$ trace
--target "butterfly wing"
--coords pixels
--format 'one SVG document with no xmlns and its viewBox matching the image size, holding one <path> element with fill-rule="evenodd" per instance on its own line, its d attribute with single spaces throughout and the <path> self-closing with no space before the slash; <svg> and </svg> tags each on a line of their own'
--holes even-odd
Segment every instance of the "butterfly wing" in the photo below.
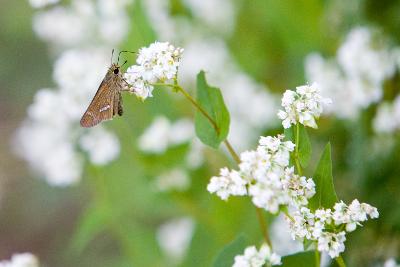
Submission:
<svg viewBox="0 0 400 267">
<path fill-rule="evenodd" d="M 114 78 L 112 73 L 107 73 L 106 77 L 104 78 L 97 91 L 93 99 L 88 107 L 86 111 L 83 115 L 80 122 L 81 126 L 86 128 L 95 126 L 102 121 L 112 119 L 114 112 L 115 97 L 119 93 L 119 89 L 115 76 Z"/>
</svg>

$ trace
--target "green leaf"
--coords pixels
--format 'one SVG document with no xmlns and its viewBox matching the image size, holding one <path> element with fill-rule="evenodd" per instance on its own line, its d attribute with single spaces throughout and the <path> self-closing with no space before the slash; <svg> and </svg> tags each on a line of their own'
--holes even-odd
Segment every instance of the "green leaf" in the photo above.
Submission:
<svg viewBox="0 0 400 267">
<path fill-rule="evenodd" d="M 293 133 L 293 127 L 289 127 L 291 128 L 285 128 L 284 131 L 285 140 L 288 141 L 292 141 L 294 143 L 295 141 Z"/>
<path fill-rule="evenodd" d="M 234 261 L 234 257 L 239 254 L 243 254 L 243 252 L 246 246 L 246 237 L 242 234 L 240 234 L 235 240 L 225 246 L 216 257 L 214 261 L 212 266 L 215 267 L 230 267 L 233 265 Z"/>
<path fill-rule="evenodd" d="M 221 142 L 225 140 L 229 131 L 230 117 L 222 96 L 220 89 L 213 87 L 211 87 L 207 84 L 204 71 L 201 71 L 197 76 L 197 99 L 200 106 L 205 110 L 215 123 L 217 130 L 215 128 L 213 124 L 201 112 L 197 110 L 195 117 L 195 130 L 198 137 L 203 143 L 217 149 Z"/>
<path fill-rule="evenodd" d="M 313 179 L 316 185 L 316 193 L 310 200 L 310 206 L 312 210 L 314 210 L 322 207 L 325 208 L 331 208 L 338 200 L 334 187 L 332 172 L 331 146 L 329 142 L 325 147 L 315 171 Z"/>
<path fill-rule="evenodd" d="M 93 240 L 95 236 L 107 228 L 107 216 L 104 210 L 97 207 L 92 207 L 85 211 L 78 225 L 77 229 L 72 238 L 70 246 L 70 251 L 75 254 L 80 254 L 84 250 L 91 240 Z"/>
<path fill-rule="evenodd" d="M 311 152 L 312 150 L 311 145 L 307 131 L 305 127 L 301 124 L 299 124 L 299 157 L 300 163 L 303 168 L 307 167 L 308 164 L 311 156 Z"/>
<path fill-rule="evenodd" d="M 304 251 L 306 252 L 301 252 L 294 254 L 282 257 L 282 266 L 285 267 L 314 267 L 315 265 L 315 258 L 314 251 Z"/>
</svg>

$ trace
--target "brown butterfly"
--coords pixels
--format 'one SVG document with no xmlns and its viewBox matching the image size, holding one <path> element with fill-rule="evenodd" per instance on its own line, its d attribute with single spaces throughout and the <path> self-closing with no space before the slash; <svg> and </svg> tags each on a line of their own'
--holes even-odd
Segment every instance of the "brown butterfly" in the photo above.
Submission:
<svg viewBox="0 0 400 267">
<path fill-rule="evenodd" d="M 80 121 L 80 126 L 87 128 L 92 127 L 105 120 L 110 120 L 117 114 L 121 117 L 123 113 L 122 100 L 121 91 L 129 91 L 127 82 L 124 80 L 122 71 L 120 69 L 126 62 L 120 66 L 118 65 L 119 57 L 122 52 L 130 52 L 128 51 L 120 51 L 117 63 L 112 63 L 100 85 L 95 95 L 87 109 L 83 115 Z M 111 59 L 112 59 L 114 51 L 113 49 Z"/>
</svg>

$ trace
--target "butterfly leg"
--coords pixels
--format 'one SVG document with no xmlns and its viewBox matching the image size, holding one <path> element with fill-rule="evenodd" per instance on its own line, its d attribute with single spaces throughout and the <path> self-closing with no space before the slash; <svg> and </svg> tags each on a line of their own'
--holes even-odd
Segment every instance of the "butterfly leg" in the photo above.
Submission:
<svg viewBox="0 0 400 267">
<path fill-rule="evenodd" d="M 123 100 L 122 102 L 122 97 L 121 93 L 117 94 L 119 95 L 118 108 L 118 115 L 121 116 L 123 115 L 123 108 L 122 104 Z"/>
</svg>

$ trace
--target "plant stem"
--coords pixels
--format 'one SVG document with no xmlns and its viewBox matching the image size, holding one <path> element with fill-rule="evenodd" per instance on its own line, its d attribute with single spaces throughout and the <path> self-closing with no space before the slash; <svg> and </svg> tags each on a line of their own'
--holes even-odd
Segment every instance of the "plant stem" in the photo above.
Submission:
<svg viewBox="0 0 400 267">
<path fill-rule="evenodd" d="M 272 250 L 272 243 L 270 239 L 267 231 L 267 227 L 266 222 L 263 216 L 262 212 L 263 212 L 261 208 L 257 207 L 256 206 L 256 211 L 260 226 L 261 230 L 261 231 L 266 242 Z"/>
<path fill-rule="evenodd" d="M 207 112 L 207 111 L 203 109 L 191 95 L 179 85 L 175 85 L 174 88 L 178 90 L 178 92 L 180 92 L 196 107 L 209 121 L 210 122 L 217 133 L 217 135 L 220 131 L 220 130 L 216 123 Z"/>
<path fill-rule="evenodd" d="M 315 253 L 315 267 L 320 267 L 320 254 L 318 250 L 316 248 Z"/>
<path fill-rule="evenodd" d="M 338 256 L 340 257 L 335 258 L 336 261 L 340 267 L 346 267 L 346 265 L 342 257 L 343 256 Z"/>
<path fill-rule="evenodd" d="M 176 84 L 174 85 L 170 84 L 165 85 L 173 88 L 180 92 L 185 96 L 188 101 L 192 103 L 194 107 L 198 109 L 209 121 L 212 125 L 216 131 L 218 133 L 219 133 L 219 129 L 216 123 L 212 117 L 208 114 L 206 110 L 203 109 L 200 105 L 185 89 L 180 86 Z M 262 215 L 262 211 L 260 208 L 256 208 L 257 215 L 263 236 L 267 244 L 272 248 L 272 246 L 267 230 L 267 226 L 264 218 Z M 240 158 L 237 153 L 227 139 L 226 140 L 225 138 L 224 143 L 228 151 L 237 164 L 241 163 L 240 162 Z M 153 84 L 156 85 L 163 85 L 161 84 Z"/>
<path fill-rule="evenodd" d="M 224 143 L 229 152 L 237 164 L 241 163 L 240 162 L 240 158 L 236 152 L 233 148 L 229 141 L 226 139 L 225 141 L 224 139 Z"/>
<path fill-rule="evenodd" d="M 295 157 L 294 155 L 295 160 L 296 168 L 299 175 L 302 176 L 302 170 L 299 158 L 299 145 L 300 139 L 299 141 L 300 133 L 300 127 L 298 122 L 296 125 L 295 143 Z"/>
</svg>

